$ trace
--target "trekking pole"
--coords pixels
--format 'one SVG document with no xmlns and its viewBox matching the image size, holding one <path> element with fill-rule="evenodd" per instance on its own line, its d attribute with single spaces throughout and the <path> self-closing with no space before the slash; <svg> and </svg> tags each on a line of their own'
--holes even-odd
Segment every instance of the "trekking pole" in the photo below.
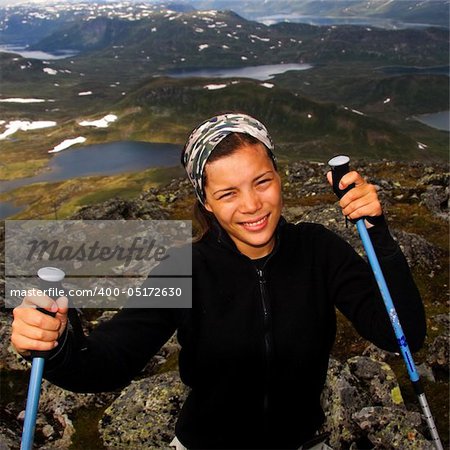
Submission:
<svg viewBox="0 0 450 450">
<path fill-rule="evenodd" d="M 32 351 L 32 365 L 25 414 L 21 445 L 20 450 L 31 450 L 33 446 L 35 427 L 40 395 L 42 378 L 45 360 L 49 356 L 49 351 Z M 64 278 L 65 274 L 62 270 L 52 267 L 46 267 L 38 270 L 37 274 L 40 279 L 40 290 L 47 290 L 51 287 L 53 288 L 62 289 L 61 282 Z M 57 314 L 41 308 L 36 308 L 41 312 L 54 317 Z"/>
<path fill-rule="evenodd" d="M 416 394 L 425 419 L 434 445 L 437 450 L 444 450 L 427 400 L 410 350 L 404 334 L 394 305 L 375 252 L 363 218 L 357 220 L 356 225 L 371 267 L 378 285 L 402 355 L 411 381 Z M 347 192 L 354 187 L 354 183 L 343 190 L 339 190 L 339 182 L 344 175 L 349 172 L 349 157 L 344 155 L 340 155 L 331 159 L 328 163 L 332 170 L 333 190 L 340 199 Z"/>
</svg>

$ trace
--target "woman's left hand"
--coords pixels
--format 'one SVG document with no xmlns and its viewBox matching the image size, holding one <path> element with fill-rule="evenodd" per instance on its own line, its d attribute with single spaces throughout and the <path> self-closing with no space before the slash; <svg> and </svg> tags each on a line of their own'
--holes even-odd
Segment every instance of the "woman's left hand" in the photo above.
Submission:
<svg viewBox="0 0 450 450">
<path fill-rule="evenodd" d="M 342 209 L 343 215 L 353 220 L 356 220 L 363 217 L 373 217 L 382 215 L 382 208 L 378 196 L 376 187 L 363 179 L 359 173 L 355 171 L 351 171 L 343 176 L 339 185 L 339 189 L 345 189 L 354 182 L 355 187 L 346 193 L 340 200 L 340 205 Z M 332 179 L 331 170 L 327 174 L 328 181 L 332 186 Z M 366 225 L 369 225 L 366 220 Z"/>
</svg>

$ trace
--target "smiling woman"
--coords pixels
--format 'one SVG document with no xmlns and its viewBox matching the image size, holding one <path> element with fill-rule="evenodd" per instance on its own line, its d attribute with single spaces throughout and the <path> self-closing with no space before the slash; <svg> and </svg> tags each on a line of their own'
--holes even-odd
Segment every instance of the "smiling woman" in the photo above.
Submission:
<svg viewBox="0 0 450 450">
<path fill-rule="evenodd" d="M 281 214 L 282 201 L 281 192 L 281 181 L 276 169 L 275 159 L 271 150 L 254 137 L 248 134 L 240 133 L 230 133 L 215 147 L 214 151 L 209 157 L 202 178 L 204 189 L 194 207 L 194 214 L 200 226 L 200 236 L 204 235 L 210 228 L 212 223 L 217 220 L 230 236 L 240 251 L 252 258 L 261 257 L 270 252 L 273 247 L 273 234 Z"/>
<path fill-rule="evenodd" d="M 83 342 L 88 351 L 83 351 L 76 337 L 67 326 L 67 309 L 48 298 L 25 297 L 22 306 L 38 305 L 59 310 L 56 318 L 41 314 L 36 308 L 15 308 L 12 339 L 16 348 L 24 354 L 31 349 L 53 349 L 43 376 L 65 389 L 83 392 L 113 390 L 128 384 L 176 330 L 180 345 L 179 368 L 182 381 L 191 388 L 177 421 L 173 443 L 178 449 L 287 449 L 311 448 L 322 439 L 315 434 L 325 419 L 320 400 L 327 374 L 329 355 L 336 337 L 336 307 L 350 320 L 361 335 L 383 349 L 397 351 L 397 342 L 369 266 L 346 242 L 320 225 L 311 223 L 289 224 L 281 215 L 282 204 L 281 185 L 273 153 L 274 146 L 266 127 L 256 119 L 245 114 L 228 113 L 213 117 L 199 125 L 191 134 L 183 150 L 182 161 L 197 196 L 197 212 L 203 220 L 203 235 L 192 245 L 192 309 L 161 308 L 151 309 L 124 308 L 109 321 L 101 323 Z M 340 189 L 355 185 L 340 201 L 344 214 L 352 219 L 377 216 L 372 225 L 366 224 L 388 284 L 406 337 L 413 352 L 422 345 L 425 334 L 425 321 L 422 303 L 403 254 L 390 234 L 383 216 L 376 189 L 356 172 L 349 172 L 341 179 Z"/>
<path fill-rule="evenodd" d="M 274 231 L 280 218 L 282 203 L 280 178 L 264 146 L 260 143 L 254 144 L 242 144 L 230 155 L 215 161 L 209 161 L 205 168 L 206 181 L 205 190 L 205 209 L 213 215 L 222 227 L 229 235 L 241 253 L 245 254 L 252 259 L 260 258 L 270 253 L 274 246 Z"/>
</svg>

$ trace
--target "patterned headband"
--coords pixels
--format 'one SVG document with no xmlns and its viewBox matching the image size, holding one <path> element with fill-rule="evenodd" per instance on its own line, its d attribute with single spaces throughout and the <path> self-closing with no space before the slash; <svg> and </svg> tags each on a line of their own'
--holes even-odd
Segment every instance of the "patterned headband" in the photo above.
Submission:
<svg viewBox="0 0 450 450">
<path fill-rule="evenodd" d="M 213 117 L 199 125 L 190 135 L 186 144 L 183 156 L 183 164 L 190 180 L 194 187 L 197 197 L 202 204 L 204 204 L 205 195 L 203 183 L 203 175 L 206 163 L 213 150 L 225 137 L 232 133 L 242 133 L 247 134 L 257 139 L 268 148 L 272 159 L 275 163 L 275 157 L 272 152 L 274 148 L 272 140 L 265 126 L 256 119 L 245 114 L 229 113 Z"/>
</svg>

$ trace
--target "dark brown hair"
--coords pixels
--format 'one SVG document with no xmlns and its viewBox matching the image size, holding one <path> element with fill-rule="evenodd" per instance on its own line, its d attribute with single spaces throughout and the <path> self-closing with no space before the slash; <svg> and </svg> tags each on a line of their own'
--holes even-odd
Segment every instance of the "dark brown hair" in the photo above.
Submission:
<svg viewBox="0 0 450 450">
<path fill-rule="evenodd" d="M 234 132 L 225 137 L 214 149 L 207 161 L 207 164 L 231 155 L 243 146 L 260 144 L 263 145 L 266 150 L 268 156 L 272 162 L 276 171 L 277 169 L 276 164 L 269 149 L 256 138 L 248 134 Z M 194 226 L 197 230 L 195 241 L 199 241 L 211 228 L 216 217 L 204 207 L 200 201 L 197 198 L 193 207 Z M 206 170 L 203 175 L 203 186 L 206 186 L 207 181 Z"/>
</svg>

